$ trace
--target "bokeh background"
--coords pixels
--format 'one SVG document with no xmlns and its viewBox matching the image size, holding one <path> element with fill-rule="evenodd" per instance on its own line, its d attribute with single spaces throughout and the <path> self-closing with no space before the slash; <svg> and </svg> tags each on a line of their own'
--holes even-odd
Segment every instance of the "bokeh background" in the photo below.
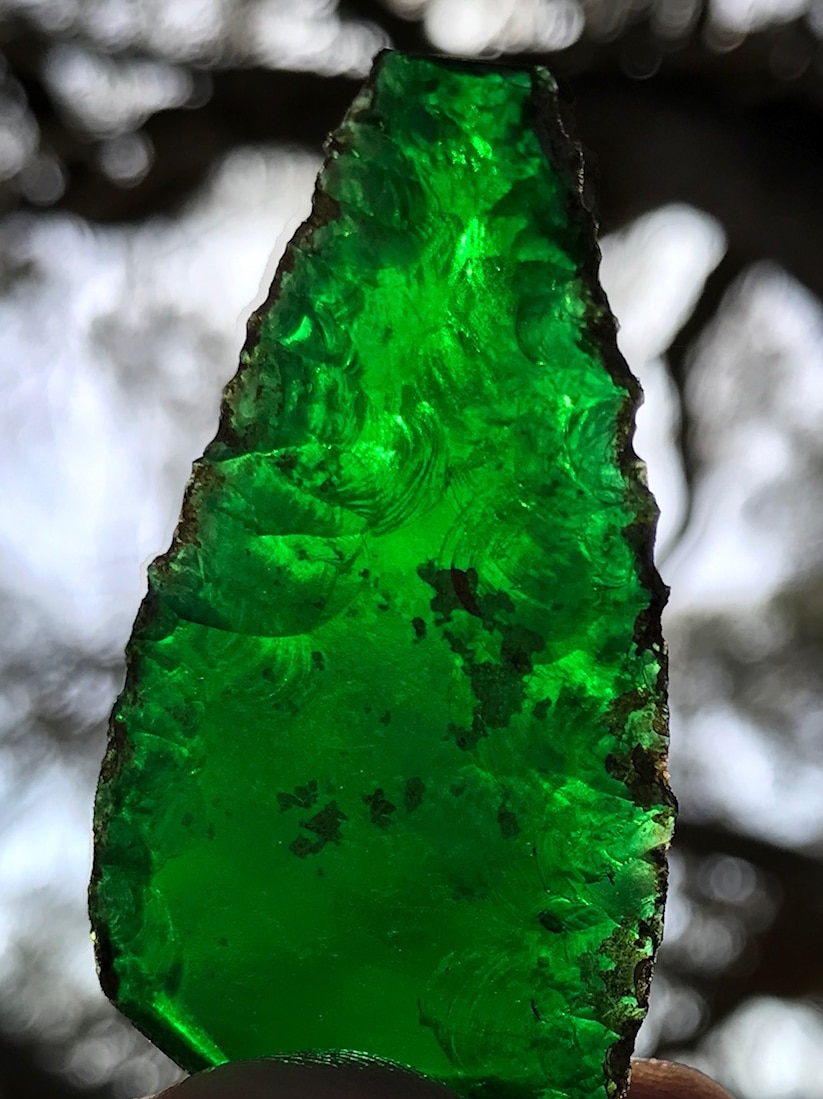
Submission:
<svg viewBox="0 0 823 1099">
<path fill-rule="evenodd" d="M 121 1099 L 159 1089 L 178 1071 L 116 1015 L 97 988 L 85 909 L 92 800 L 110 706 L 123 678 L 122 650 L 143 591 L 146 561 L 167 547 L 189 468 L 215 430 L 220 390 L 235 369 L 246 317 L 270 280 L 278 254 L 307 211 L 324 135 L 337 123 L 381 47 L 545 62 L 567 82 L 599 196 L 605 284 L 621 324 L 621 347 L 648 393 L 637 438 L 662 508 L 658 563 L 673 592 L 665 623 L 672 654 L 672 776 L 683 809 L 672 857 L 667 929 L 640 1049 L 682 1059 L 708 1070 L 744 1099 L 823 1099 L 823 216 L 823 1 L 799 0 L 0 0 L 0 1098 Z"/>
</svg>

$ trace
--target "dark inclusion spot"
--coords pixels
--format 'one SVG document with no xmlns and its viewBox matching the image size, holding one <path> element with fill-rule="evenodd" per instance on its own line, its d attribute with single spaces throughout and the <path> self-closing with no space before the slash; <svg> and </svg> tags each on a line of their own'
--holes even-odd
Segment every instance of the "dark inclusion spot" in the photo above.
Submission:
<svg viewBox="0 0 823 1099">
<path fill-rule="evenodd" d="M 477 711 L 475 711 L 472 727 L 467 729 L 450 722 L 447 729 L 447 736 L 443 739 L 453 738 L 457 746 L 464 751 L 473 750 L 481 739 L 488 735 L 485 727 L 479 717 Z"/>
<path fill-rule="evenodd" d="M 471 648 L 451 631 L 447 630 L 443 630 L 442 636 L 454 654 L 462 658 L 467 664 L 471 664 L 474 658 Z"/>
<path fill-rule="evenodd" d="M 183 975 L 183 963 L 182 959 L 176 959 L 167 971 L 163 981 L 164 989 L 169 996 L 173 997 L 178 993 L 181 983 Z"/>
<path fill-rule="evenodd" d="M 482 662 L 473 665 L 467 669 L 473 693 L 478 700 L 475 712 L 484 728 L 489 727 L 493 728 L 506 727 L 513 715 L 521 710 L 525 692 L 521 674 L 514 674 L 504 665 Z"/>
<path fill-rule="evenodd" d="M 539 923 L 548 931 L 555 933 L 562 933 L 564 930 L 564 926 L 561 920 L 551 912 L 544 910 L 539 913 L 537 917 Z"/>
<path fill-rule="evenodd" d="M 335 801 L 331 801 L 308 821 L 301 821 L 301 827 L 314 834 L 314 839 L 300 835 L 290 845 L 290 850 L 300 858 L 313 854 L 317 854 L 329 842 L 339 844 L 342 838 L 340 827 L 341 823 L 349 818 L 339 808 Z"/>
<path fill-rule="evenodd" d="M 422 780 L 418 777 L 414 777 L 407 780 L 405 787 L 404 798 L 404 804 L 407 812 L 411 812 L 418 808 L 422 802 L 426 787 Z"/>
<path fill-rule="evenodd" d="M 318 785 L 317 780 L 310 780 L 307 784 L 295 786 L 293 793 L 283 792 L 276 795 L 281 812 L 297 807 L 306 809 L 310 807 L 316 802 L 318 794 Z"/>
<path fill-rule="evenodd" d="M 536 720 L 541 721 L 545 720 L 552 705 L 552 700 L 549 698 L 544 698 L 536 703 L 533 708 L 533 714 Z"/>
<path fill-rule="evenodd" d="M 312 651 L 311 658 L 313 667 L 318 671 L 323 671 L 325 668 L 325 661 L 324 654 L 320 651 Z"/>
<path fill-rule="evenodd" d="M 426 634 L 426 625 L 425 620 L 419 617 L 413 618 L 411 623 L 415 634 L 415 643 L 419 642 L 425 638 Z"/>
<path fill-rule="evenodd" d="M 449 571 L 436 569 L 434 562 L 430 561 L 418 567 L 418 574 L 422 580 L 434 589 L 435 594 L 430 601 L 430 607 L 436 613 L 443 616 L 435 621 L 435 625 L 440 626 L 451 619 L 451 614 L 459 605 L 450 577 Z"/>
<path fill-rule="evenodd" d="M 660 804 L 674 805 L 674 798 L 662 778 L 660 764 L 660 752 L 636 744 L 629 753 L 620 755 L 610 754 L 606 757 L 605 766 L 607 773 L 625 784 L 632 796 L 635 804 L 648 809 Z"/>
<path fill-rule="evenodd" d="M 431 610 L 442 617 L 434 622 L 437 627 L 449 621 L 455 611 L 462 610 L 485 621 L 491 618 L 501 595 L 505 603 L 505 609 L 511 612 L 514 608 L 510 599 L 502 593 L 494 593 L 484 596 L 478 596 L 478 572 L 473 568 L 462 570 L 457 568 L 437 569 L 434 562 L 430 561 L 418 567 L 418 574 L 422 580 L 434 589 L 435 594 L 430 602 Z M 487 623 L 487 628 L 492 628 L 491 624 Z"/>
<path fill-rule="evenodd" d="M 430 561 L 418 567 L 418 574 L 423 581 L 433 588 L 435 593 L 430 602 L 431 610 L 442 617 L 435 621 L 435 625 L 440 626 L 451 620 L 453 612 L 460 609 L 467 610 L 473 614 L 479 611 L 472 591 L 476 589 L 477 575 L 476 570 L 437 569 L 434 562 Z"/>
<path fill-rule="evenodd" d="M 191 711 L 184 707 L 174 707 L 169 711 L 181 733 L 187 737 L 196 737 L 198 731 L 195 716 Z"/>
<path fill-rule="evenodd" d="M 387 710 L 380 716 L 379 721 L 382 725 L 387 726 L 391 723 L 391 710 Z"/>
<path fill-rule="evenodd" d="M 441 629 L 460 610 L 480 619 L 486 631 L 501 635 L 500 661 L 479 660 L 470 643 L 456 635 L 455 630 L 442 630 L 442 637 L 462 663 L 462 671 L 470 679 L 472 692 L 476 700 L 471 731 L 450 726 L 449 731 L 458 746 L 464 750 L 475 747 L 479 739 L 487 735 L 489 729 L 506 727 L 514 715 L 522 712 L 526 694 L 525 685 L 534 668 L 534 655 L 545 647 L 545 639 L 535 631 L 511 621 L 516 607 L 509 595 L 497 589 L 482 594 L 478 591 L 479 579 L 476 569 L 439 569 L 430 561 L 418 568 L 418 574 L 435 592 L 429 604 L 437 616 L 435 626 Z M 539 711 L 540 720 L 545 716 L 545 711 Z"/>
<path fill-rule="evenodd" d="M 286 475 L 290 475 L 294 470 L 298 462 L 298 455 L 296 451 L 288 451 L 277 456 L 274 460 L 276 466 Z"/>
<path fill-rule="evenodd" d="M 383 788 L 376 788 L 373 793 L 361 795 L 361 800 L 370 807 L 370 821 L 385 831 L 391 823 L 391 815 L 395 812 L 397 807 L 386 798 Z"/>
<path fill-rule="evenodd" d="M 497 818 L 501 833 L 504 839 L 509 839 L 519 834 L 521 830 L 514 812 L 503 805 L 498 812 Z"/>
<path fill-rule="evenodd" d="M 476 617 L 483 617 L 481 608 L 476 599 L 478 575 L 476 569 L 462 570 L 451 567 L 450 572 L 451 582 L 456 596 L 463 608 Z"/>
</svg>

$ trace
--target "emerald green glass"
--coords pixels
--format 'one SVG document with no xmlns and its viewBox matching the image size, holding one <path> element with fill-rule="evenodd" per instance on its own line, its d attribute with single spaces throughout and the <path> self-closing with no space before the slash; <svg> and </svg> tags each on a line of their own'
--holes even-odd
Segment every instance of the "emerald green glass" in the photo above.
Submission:
<svg viewBox="0 0 823 1099">
<path fill-rule="evenodd" d="M 116 705 L 97 799 L 91 909 L 104 988 L 155 1042 L 189 1070 L 241 1057 L 335 1050 L 359 1051 L 413 1066 L 468 1098 L 527 1099 L 613 1095 L 624 1089 L 633 1037 L 645 1011 L 651 963 L 659 938 L 673 802 L 665 780 L 665 685 L 660 623 L 663 589 L 650 561 L 655 512 L 629 441 L 639 390 L 615 348 L 614 326 L 596 278 L 594 227 L 579 190 L 579 155 L 557 113 L 555 86 L 545 70 L 519 71 L 386 53 L 331 141 L 310 217 L 286 250 L 268 302 L 253 316 L 239 371 L 226 391 L 218 435 L 194 469 L 172 546 L 154 565 L 129 648 L 127 683 Z"/>
</svg>

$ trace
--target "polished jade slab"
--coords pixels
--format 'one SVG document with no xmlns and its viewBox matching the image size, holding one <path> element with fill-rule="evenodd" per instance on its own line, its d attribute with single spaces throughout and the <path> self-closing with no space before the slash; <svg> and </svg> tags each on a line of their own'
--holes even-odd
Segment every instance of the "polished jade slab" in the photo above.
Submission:
<svg viewBox="0 0 823 1099">
<path fill-rule="evenodd" d="M 103 987 L 144 1032 L 189 1070 L 245 1056 L 351 1049 L 413 1066 L 469 1098 L 526 1099 L 612 1095 L 623 1091 L 633 1037 L 645 1011 L 652 957 L 659 940 L 673 802 L 665 780 L 665 661 L 659 628 L 664 591 L 651 562 L 655 509 L 629 441 L 639 390 L 615 347 L 615 327 L 596 277 L 595 229 L 581 192 L 579 153 L 557 111 L 555 83 L 543 68 L 521 71 L 385 53 L 329 144 L 311 215 L 286 250 L 268 301 L 252 318 L 239 371 L 226 390 L 218 435 L 194 468 L 171 549 L 155 562 L 129 647 L 127 683 L 115 707 L 97 799 L 91 909 Z"/>
</svg>

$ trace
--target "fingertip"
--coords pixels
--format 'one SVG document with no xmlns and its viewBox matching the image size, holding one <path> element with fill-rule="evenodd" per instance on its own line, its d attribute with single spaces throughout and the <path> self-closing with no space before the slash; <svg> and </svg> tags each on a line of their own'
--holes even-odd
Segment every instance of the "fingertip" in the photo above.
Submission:
<svg viewBox="0 0 823 1099">
<path fill-rule="evenodd" d="M 329 1059 L 298 1057 L 285 1060 L 263 1059 L 227 1064 L 191 1077 L 149 1099 L 454 1099 L 453 1094 L 441 1085 L 394 1064 L 351 1054 Z M 724 1088 L 699 1070 L 676 1062 L 652 1059 L 632 1060 L 631 1080 L 627 1099 L 733 1099 Z"/>
<path fill-rule="evenodd" d="M 677 1062 L 653 1059 L 637 1059 L 632 1061 L 631 1078 L 627 1099 L 732 1099 L 731 1094 L 710 1077 L 699 1070 Z"/>
<path fill-rule="evenodd" d="M 191 1077 L 161 1093 L 152 1099 L 454 1099 L 454 1095 L 441 1085 L 394 1064 L 352 1054 L 338 1056 L 333 1059 L 298 1057 L 286 1060 L 266 1059 L 230 1063 Z"/>
</svg>

